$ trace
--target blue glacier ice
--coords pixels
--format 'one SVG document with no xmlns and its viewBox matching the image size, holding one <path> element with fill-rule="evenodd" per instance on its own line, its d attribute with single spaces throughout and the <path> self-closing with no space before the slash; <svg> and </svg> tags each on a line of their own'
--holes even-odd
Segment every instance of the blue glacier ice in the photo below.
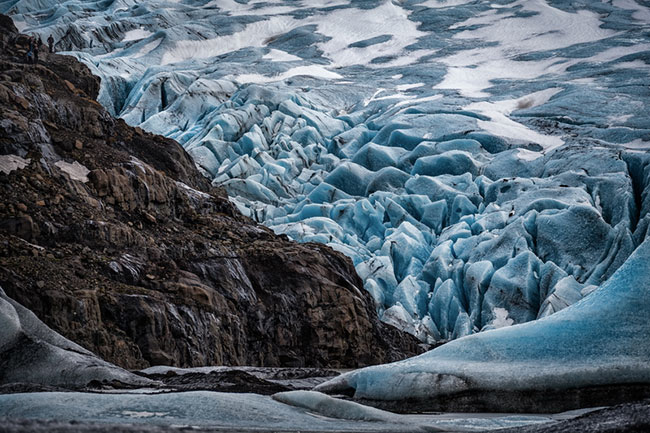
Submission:
<svg viewBox="0 0 650 433">
<path fill-rule="evenodd" d="M 9 13 L 23 31 L 57 38 L 56 48 L 78 57 L 103 79 L 99 99 L 112 114 L 144 129 L 178 139 L 212 183 L 224 187 L 242 213 L 299 242 L 322 242 L 350 257 L 383 320 L 409 331 L 428 344 L 551 316 L 586 297 L 609 280 L 646 237 L 650 221 L 650 127 L 647 79 L 650 68 L 650 8 L 642 2 L 573 2 L 558 0 L 508 0 L 490 3 L 450 0 L 231 1 L 137 2 L 130 0 L 96 3 L 0 0 L 0 12 Z"/>
<path fill-rule="evenodd" d="M 650 304 L 644 301 L 650 293 L 650 240 L 646 240 L 611 277 L 591 294 L 558 312 L 538 320 L 520 325 L 491 330 L 461 338 L 414 358 L 390 364 L 366 368 L 342 375 L 320 385 L 315 389 L 332 392 L 353 389 L 355 398 L 378 400 L 430 399 L 475 390 L 483 392 L 504 391 L 531 391 L 543 393 L 547 390 L 558 390 L 603 385 L 645 383 L 650 382 L 650 347 L 647 343 L 647 318 L 650 313 Z M 558 291 L 566 292 L 565 285 L 559 285 Z M 447 286 L 455 287 L 453 281 Z M 451 308 L 447 311 L 459 311 Z"/>
</svg>

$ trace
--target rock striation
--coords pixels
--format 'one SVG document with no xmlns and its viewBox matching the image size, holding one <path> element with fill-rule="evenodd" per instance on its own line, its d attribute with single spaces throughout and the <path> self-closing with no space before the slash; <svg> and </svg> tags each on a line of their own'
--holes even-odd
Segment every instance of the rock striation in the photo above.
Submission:
<svg viewBox="0 0 650 433">
<path fill-rule="evenodd" d="M 393 361 L 419 352 L 418 341 L 379 321 L 371 299 L 348 258 L 321 244 L 297 244 L 239 214 L 223 190 L 214 187 L 198 172 L 189 156 L 175 141 L 144 132 L 110 116 L 96 100 L 100 81 L 84 66 L 71 57 L 41 54 L 41 64 L 29 65 L 22 60 L 29 40 L 18 33 L 8 17 L 0 16 L 0 242 L 0 284 L 8 296 L 33 312 L 49 327 L 110 362 L 131 369 L 160 364 L 179 366 L 228 365 L 350 367 Z"/>
</svg>

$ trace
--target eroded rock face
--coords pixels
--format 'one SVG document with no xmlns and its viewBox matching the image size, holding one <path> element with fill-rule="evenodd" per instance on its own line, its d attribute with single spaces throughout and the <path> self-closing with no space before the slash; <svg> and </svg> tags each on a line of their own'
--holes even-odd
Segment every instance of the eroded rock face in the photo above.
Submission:
<svg viewBox="0 0 650 433">
<path fill-rule="evenodd" d="M 323 245 L 294 243 L 238 214 L 223 191 L 210 186 L 178 143 L 128 126 L 121 120 L 113 119 L 95 100 L 100 83 L 84 66 L 67 56 L 49 55 L 34 66 L 3 54 L 0 66 L 0 155 L 17 155 L 30 163 L 0 175 L 0 283 L 10 297 L 27 307 L 53 329 L 118 366 L 138 369 L 155 363 L 180 366 L 236 365 L 353 367 L 399 359 L 419 351 L 416 340 L 378 322 L 373 305 L 349 259 Z M 22 54 L 27 43 L 6 18 L 0 19 L 0 43 L 3 53 Z"/>
</svg>

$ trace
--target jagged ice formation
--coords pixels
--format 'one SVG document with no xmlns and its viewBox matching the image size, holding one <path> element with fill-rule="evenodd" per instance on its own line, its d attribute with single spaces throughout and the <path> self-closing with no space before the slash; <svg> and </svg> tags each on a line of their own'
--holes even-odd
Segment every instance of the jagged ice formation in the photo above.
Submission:
<svg viewBox="0 0 650 433">
<path fill-rule="evenodd" d="M 129 123 L 179 140 L 214 184 L 224 185 L 241 211 L 296 240 L 323 242 L 351 257 L 384 321 L 397 325 L 429 343 L 546 317 L 580 300 L 609 279 L 645 237 L 648 229 L 650 121 L 647 116 L 650 8 L 634 1 L 595 2 L 539 1 L 468 2 L 464 0 L 267 2 L 202 1 L 137 3 L 133 1 L 59 3 L 0 0 L 0 11 L 11 14 L 23 31 L 55 36 L 59 50 L 70 50 L 103 79 L 99 102 Z"/>
<path fill-rule="evenodd" d="M 493 410 L 546 411 L 599 404 L 618 399 L 633 399 L 633 387 L 650 383 L 650 347 L 647 343 L 647 321 L 650 305 L 642 300 L 647 298 L 650 287 L 650 240 L 645 240 L 612 277 L 588 297 L 553 315 L 537 321 L 470 336 L 451 342 L 419 356 L 395 363 L 365 368 L 335 378 L 315 388 L 330 392 L 352 392 L 356 398 L 394 403 L 436 410 L 474 403 L 474 407 L 489 407 Z"/>
</svg>

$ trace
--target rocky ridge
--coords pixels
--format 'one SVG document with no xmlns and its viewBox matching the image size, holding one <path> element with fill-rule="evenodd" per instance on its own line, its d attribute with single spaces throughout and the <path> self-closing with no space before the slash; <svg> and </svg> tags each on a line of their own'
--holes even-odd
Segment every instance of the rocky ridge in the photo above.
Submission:
<svg viewBox="0 0 650 433">
<path fill-rule="evenodd" d="M 378 321 L 371 299 L 348 258 L 320 244 L 296 244 L 239 214 L 221 189 L 214 188 L 196 169 L 191 159 L 177 142 L 130 127 L 122 120 L 112 118 L 96 101 L 100 81 L 71 56 L 42 55 L 40 65 L 25 65 L 26 36 L 19 35 L 8 16 L 0 19 L 0 196 L 0 285 L 10 297 L 35 313 L 46 325 L 108 361 L 131 370 L 157 364 L 181 366 L 232 365 L 351 367 L 392 361 L 419 352 L 417 341 Z"/>
</svg>

